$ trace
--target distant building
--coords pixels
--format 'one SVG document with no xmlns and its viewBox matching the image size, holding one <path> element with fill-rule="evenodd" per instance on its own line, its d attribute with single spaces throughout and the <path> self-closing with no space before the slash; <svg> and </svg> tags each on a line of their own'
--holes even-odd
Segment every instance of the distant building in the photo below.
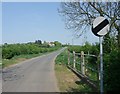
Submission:
<svg viewBox="0 0 120 94">
<path fill-rule="evenodd" d="M 48 42 L 48 44 L 50 47 L 54 47 L 55 46 L 54 42 Z"/>
</svg>

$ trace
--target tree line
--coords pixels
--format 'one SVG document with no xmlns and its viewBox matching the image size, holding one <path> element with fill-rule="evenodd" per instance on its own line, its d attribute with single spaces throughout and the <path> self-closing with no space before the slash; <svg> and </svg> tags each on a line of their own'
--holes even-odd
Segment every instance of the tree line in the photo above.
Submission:
<svg viewBox="0 0 120 94">
<path fill-rule="evenodd" d="M 28 54 L 37 54 L 41 53 L 50 52 L 56 50 L 62 46 L 62 44 L 61 43 L 57 41 L 53 42 L 55 45 L 53 46 L 49 45 L 49 43 L 45 42 L 43 43 L 38 40 L 34 42 L 24 43 L 10 44 L 4 43 L 6 44 L 2 45 L 2 58 L 5 59 L 10 59 L 15 56 L 17 55 Z"/>
</svg>

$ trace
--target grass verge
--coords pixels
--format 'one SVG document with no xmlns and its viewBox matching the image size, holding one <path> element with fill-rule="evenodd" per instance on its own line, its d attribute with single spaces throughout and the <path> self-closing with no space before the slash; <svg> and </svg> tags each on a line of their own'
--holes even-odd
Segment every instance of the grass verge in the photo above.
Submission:
<svg viewBox="0 0 120 94">
<path fill-rule="evenodd" d="M 24 55 L 14 56 L 13 58 L 9 59 L 2 59 L 2 68 L 8 67 L 14 64 L 16 64 L 26 60 L 29 59 L 39 56 L 50 53 L 51 52 L 44 52 L 46 53 L 33 54 L 28 54 Z"/>
<path fill-rule="evenodd" d="M 59 88 L 61 92 L 91 92 L 92 90 L 89 86 L 82 82 L 80 78 L 79 78 L 70 70 L 64 65 L 60 64 L 62 65 L 56 64 L 55 67 L 56 74 L 58 85 Z"/>
<path fill-rule="evenodd" d="M 59 55 L 57 57 L 55 61 L 56 62 L 55 67 L 55 71 L 58 84 L 58 86 L 61 92 L 92 92 L 92 89 L 86 84 L 82 82 L 80 78 L 77 77 L 72 71 L 68 69 L 66 65 L 67 63 L 67 50 L 66 50 Z"/>
<path fill-rule="evenodd" d="M 24 61 L 28 59 L 42 55 L 44 53 L 39 53 L 41 54 L 33 54 L 23 55 L 15 56 L 11 59 L 2 59 L 2 68 L 4 68 L 10 66 L 14 64 L 16 64 L 20 62 Z"/>
</svg>

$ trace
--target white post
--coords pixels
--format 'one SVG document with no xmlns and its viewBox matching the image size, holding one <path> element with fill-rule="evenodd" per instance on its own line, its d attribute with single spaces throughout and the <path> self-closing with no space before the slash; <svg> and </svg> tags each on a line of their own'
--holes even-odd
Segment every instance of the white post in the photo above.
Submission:
<svg viewBox="0 0 120 94">
<path fill-rule="evenodd" d="M 81 51 L 81 71 L 84 76 L 85 74 L 85 66 L 84 57 L 84 53 L 85 52 Z"/>
<path fill-rule="evenodd" d="M 76 62 L 75 57 L 75 51 L 73 51 L 73 68 L 75 68 L 75 60 Z"/>
<path fill-rule="evenodd" d="M 103 94 L 103 52 L 102 41 L 103 37 L 99 37 L 100 47 L 100 90 L 101 94 Z"/>
</svg>

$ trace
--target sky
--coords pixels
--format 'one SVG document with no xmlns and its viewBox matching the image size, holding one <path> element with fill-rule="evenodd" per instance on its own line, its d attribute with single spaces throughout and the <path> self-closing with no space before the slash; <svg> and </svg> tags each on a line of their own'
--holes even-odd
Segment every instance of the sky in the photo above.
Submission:
<svg viewBox="0 0 120 94">
<path fill-rule="evenodd" d="M 60 16 L 57 9 L 60 8 L 60 2 L 21 2 L 2 2 L 2 44 L 7 43 L 13 44 L 14 43 L 22 43 L 33 42 L 36 40 L 40 40 L 49 42 L 54 41 L 58 41 L 64 44 L 68 43 L 72 44 L 73 35 L 73 31 L 71 31 L 67 29 L 65 29 L 65 23 L 62 19 L 64 18 L 61 16 Z M 77 39 L 74 38 L 74 44 L 77 45 L 81 45 L 86 41 L 93 43 L 98 42 L 98 37 L 94 36 L 89 28 L 87 33 L 86 33 L 81 37 Z M 87 39 L 84 38 L 86 35 Z"/>
</svg>

